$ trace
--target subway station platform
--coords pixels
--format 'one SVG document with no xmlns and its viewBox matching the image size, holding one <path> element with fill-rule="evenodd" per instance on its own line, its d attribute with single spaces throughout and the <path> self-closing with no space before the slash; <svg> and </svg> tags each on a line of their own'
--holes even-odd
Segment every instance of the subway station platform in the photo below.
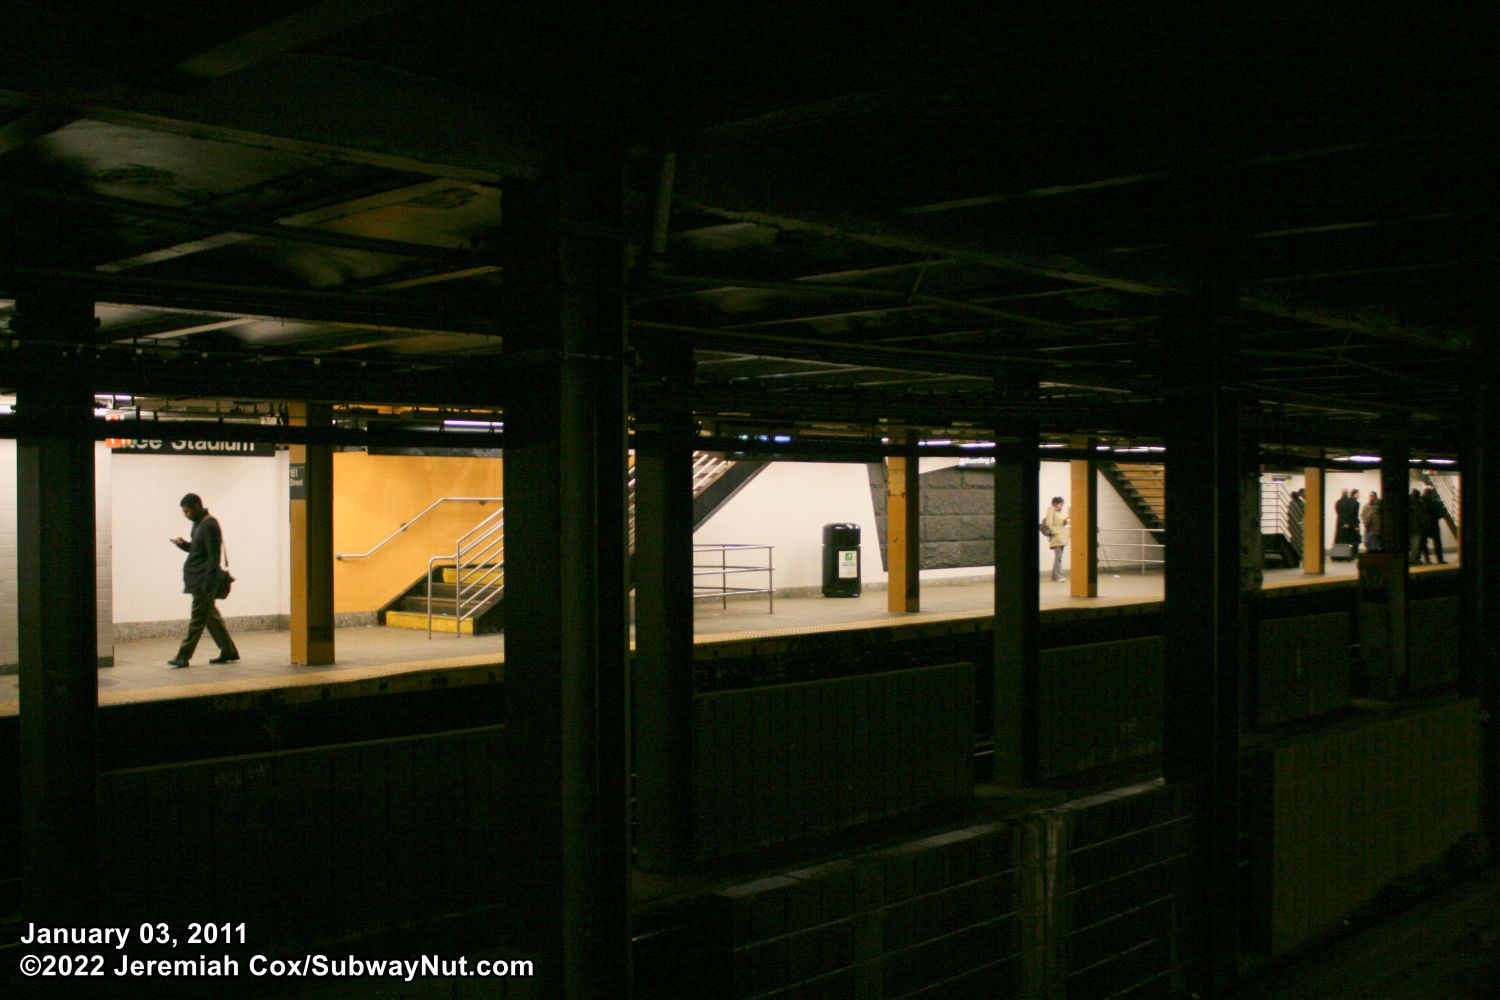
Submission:
<svg viewBox="0 0 1500 1000">
<path fill-rule="evenodd" d="M 155 638 L 116 643 L 114 667 L 99 670 L 99 704 L 104 707 L 181 698 L 254 696 L 273 689 L 289 700 L 320 699 L 335 684 L 347 693 L 395 693 L 432 687 L 494 682 L 505 659 L 503 634 L 460 637 L 369 625 L 337 630 L 335 665 L 308 667 L 290 663 L 287 631 L 236 632 L 240 662 L 213 666 L 207 661 L 217 653 L 206 635 L 190 668 L 178 670 L 166 665 L 177 649 L 177 638 Z M 993 607 L 992 582 L 924 583 L 920 613 L 887 612 L 885 591 L 867 591 L 859 598 L 776 597 L 773 611 L 764 596 L 733 599 L 722 607 L 712 599 L 697 602 L 694 624 L 697 643 L 891 625 L 919 620 L 938 621 L 987 615 Z M 1162 600 L 1161 573 L 1100 573 L 1098 598 L 1070 597 L 1067 583 L 1040 582 L 1041 614 L 1148 603 Z M 1357 573 L 1353 563 L 1329 563 L 1326 574 L 1311 577 L 1294 568 L 1266 570 L 1265 589 L 1352 585 Z M 0 676 L 0 716 L 19 713 L 18 676 Z M 1412 566 L 1412 574 L 1439 573 L 1457 566 L 1452 561 L 1446 566 Z"/>
</svg>

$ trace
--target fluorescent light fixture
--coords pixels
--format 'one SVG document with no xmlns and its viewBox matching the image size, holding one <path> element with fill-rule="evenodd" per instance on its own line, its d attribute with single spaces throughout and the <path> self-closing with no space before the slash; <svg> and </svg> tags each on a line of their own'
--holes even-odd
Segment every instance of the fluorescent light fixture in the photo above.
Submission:
<svg viewBox="0 0 1500 1000">
<path fill-rule="evenodd" d="M 934 447 L 941 446 L 947 446 L 953 444 L 952 439 L 933 439 L 929 440 L 923 440 L 919 442 L 919 446 L 930 446 Z"/>
<path fill-rule="evenodd" d="M 1365 463 L 1377 463 L 1381 462 L 1381 457 L 1376 455 L 1362 454 L 1348 455 L 1346 461 Z"/>
<path fill-rule="evenodd" d="M 1096 451 L 1110 451 L 1112 450 L 1111 446 L 1105 444 L 1101 444 L 1096 446 Z"/>
<path fill-rule="evenodd" d="M 1445 458 L 1429 458 L 1425 460 L 1428 464 L 1439 465 L 1455 465 L 1457 460 Z"/>
<path fill-rule="evenodd" d="M 1046 449 L 1061 449 L 1067 446 L 1061 443 L 1048 443 L 1042 443 L 1039 447 Z"/>
<path fill-rule="evenodd" d="M 444 419 L 443 428 L 466 430 L 503 430 L 504 424 L 500 422 L 460 419 Z"/>
<path fill-rule="evenodd" d="M 994 442 L 965 442 L 960 444 L 959 447 L 968 449 L 987 448 L 991 448 L 995 447 Z"/>
</svg>

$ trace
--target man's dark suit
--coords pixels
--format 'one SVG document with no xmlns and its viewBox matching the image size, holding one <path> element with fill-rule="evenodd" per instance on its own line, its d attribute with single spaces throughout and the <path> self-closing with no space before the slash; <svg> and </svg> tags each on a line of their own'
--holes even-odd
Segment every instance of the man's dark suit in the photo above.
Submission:
<svg viewBox="0 0 1500 1000">
<path fill-rule="evenodd" d="M 184 663 L 190 659 L 205 628 L 219 648 L 221 655 L 238 659 L 237 649 L 216 606 L 217 571 L 222 551 L 222 533 L 217 521 L 205 510 L 194 523 L 190 539 L 178 546 L 189 553 L 183 568 L 184 592 L 193 595 L 188 631 L 179 648 L 177 658 Z"/>
</svg>

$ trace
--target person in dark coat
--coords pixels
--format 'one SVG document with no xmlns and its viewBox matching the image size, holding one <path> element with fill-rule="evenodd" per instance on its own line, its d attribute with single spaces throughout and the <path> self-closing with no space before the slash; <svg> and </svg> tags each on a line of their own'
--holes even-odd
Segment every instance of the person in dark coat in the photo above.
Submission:
<svg viewBox="0 0 1500 1000">
<path fill-rule="evenodd" d="M 1427 541 L 1428 509 L 1420 490 L 1413 488 L 1408 501 L 1409 559 L 1410 563 L 1427 562 Z"/>
<path fill-rule="evenodd" d="M 1441 537 L 1441 528 L 1444 521 L 1452 525 L 1451 515 L 1433 487 L 1429 486 L 1423 491 L 1422 500 L 1427 514 L 1426 535 L 1423 545 L 1424 562 L 1427 539 L 1431 541 L 1436 563 L 1444 565 L 1445 561 Z"/>
<path fill-rule="evenodd" d="M 182 514 L 194 524 L 188 540 L 178 537 L 169 539 L 179 548 L 189 553 L 183 567 L 184 592 L 193 596 L 188 630 L 175 657 L 167 661 L 172 668 L 187 668 L 205 626 L 219 649 L 219 656 L 209 661 L 216 664 L 234 662 L 239 659 L 238 651 L 216 606 L 218 579 L 217 573 L 223 549 L 221 529 L 216 519 L 210 515 L 197 494 L 188 493 L 180 501 Z"/>
<path fill-rule="evenodd" d="M 1359 543 L 1359 505 L 1357 490 L 1351 495 L 1349 490 L 1344 490 L 1334 507 L 1336 528 L 1334 538 L 1335 544 L 1351 544 L 1357 548 Z"/>
<path fill-rule="evenodd" d="M 1366 550 L 1372 552 L 1381 550 L 1383 546 L 1380 534 L 1381 517 L 1380 512 L 1380 502 L 1377 492 L 1371 491 L 1365 504 L 1361 509 L 1360 516 L 1364 534 L 1364 543 Z"/>
</svg>

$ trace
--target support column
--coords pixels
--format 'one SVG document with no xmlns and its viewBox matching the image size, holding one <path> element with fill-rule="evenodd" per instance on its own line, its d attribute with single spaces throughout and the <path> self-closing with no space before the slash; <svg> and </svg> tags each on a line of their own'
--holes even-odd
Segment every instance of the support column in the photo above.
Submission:
<svg viewBox="0 0 1500 1000">
<path fill-rule="evenodd" d="M 1070 595 L 1074 597 L 1098 597 L 1098 513 L 1097 469 L 1095 455 L 1096 439 L 1083 436 L 1074 436 L 1070 443 L 1073 449 L 1087 449 L 1091 456 L 1087 459 L 1075 459 L 1070 462 L 1070 538 L 1072 546 L 1070 557 Z"/>
<path fill-rule="evenodd" d="M 887 532 L 888 610 L 892 612 L 916 612 L 920 610 L 920 566 L 921 560 L 919 459 L 914 453 L 888 457 L 886 461 L 887 483 Z M 892 440 L 915 446 L 916 435 L 909 429 L 892 433 Z"/>
<path fill-rule="evenodd" d="M 688 345 L 654 343 L 641 345 L 637 379 L 658 381 L 663 406 L 651 413 L 637 413 L 635 469 L 636 485 L 634 577 L 636 581 L 634 679 L 635 719 L 640 738 L 636 741 L 636 863 L 645 871 L 678 869 L 691 861 L 693 844 L 693 594 L 692 513 L 693 415 L 687 405 L 673 405 L 691 387 L 693 363 Z"/>
<path fill-rule="evenodd" d="M 630 995 L 627 778 L 629 772 L 626 548 L 623 259 L 621 251 L 623 157 L 601 150 L 563 152 L 560 165 L 548 181 L 507 189 L 508 225 L 523 236 L 525 249 L 508 268 L 507 350 L 537 359 L 513 380 L 506 403 L 507 615 L 507 720 L 517 814 L 511 817 L 525 871 L 516 888 L 538 972 L 537 995 L 594 998 Z"/>
<path fill-rule="evenodd" d="M 1303 550 L 1302 554 L 1303 572 L 1308 575 L 1321 575 L 1325 573 L 1325 550 L 1324 546 L 1325 516 L 1325 471 L 1321 465 L 1305 467 L 1304 472 Z"/>
<path fill-rule="evenodd" d="M 1408 447 L 1388 445 L 1382 452 L 1380 516 L 1382 520 L 1382 543 L 1386 551 L 1399 558 L 1403 574 L 1409 565 L 1409 548 L 1411 537 L 1409 520 L 1410 510 L 1410 453 Z"/>
<path fill-rule="evenodd" d="M 291 445 L 289 499 L 291 596 L 290 633 L 292 663 L 303 665 L 322 665 L 335 663 L 333 583 L 333 465 L 331 445 Z M 322 403 L 298 403 L 289 405 L 289 421 L 292 426 L 327 426 L 331 421 L 331 406 Z"/>
<path fill-rule="evenodd" d="M 1479 699 L 1482 714 L 1480 831 L 1493 843 L 1500 834 L 1500 647 L 1500 566 L 1496 566 L 1497 547 L 1486 543 L 1488 538 L 1500 538 L 1500 432 L 1500 420 L 1493 394 L 1500 389 L 1500 378 L 1492 371 L 1474 378 L 1466 388 L 1460 494 L 1462 534 L 1460 555 L 1462 590 L 1460 693 Z"/>
<path fill-rule="evenodd" d="M 1392 534 L 1383 536 L 1384 552 L 1362 555 L 1360 559 L 1359 624 L 1362 651 L 1361 663 L 1371 694 L 1383 697 L 1395 696 L 1402 689 L 1406 672 L 1406 585 L 1408 576 L 1410 449 L 1404 441 L 1390 440 L 1382 450 L 1381 484 L 1383 528 Z"/>
<path fill-rule="evenodd" d="M 17 543 L 21 801 L 23 840 L 20 846 L 27 917 L 40 924 L 90 926 L 96 915 L 97 807 L 96 803 L 97 627 L 94 442 L 91 433 L 93 398 L 88 372 L 80 369 L 80 359 L 66 354 L 68 344 L 93 334 L 93 304 L 87 299 L 52 290 L 18 296 L 13 326 L 23 351 L 38 354 L 41 363 L 26 368 L 51 371 L 45 383 L 23 382 L 16 386 L 17 450 Z"/>
<path fill-rule="evenodd" d="M 1034 784 L 1037 778 L 1039 585 L 1040 568 L 1037 523 L 1041 515 L 1039 491 L 1038 432 L 1034 418 L 997 428 L 995 478 L 994 553 L 993 774 L 997 784 L 1016 786 Z M 1034 408 L 1037 399 L 1034 385 L 1002 387 L 1001 398 Z"/>
<path fill-rule="evenodd" d="M 1163 761 L 1166 780 L 1191 786 L 1198 819 L 1194 886 L 1198 902 L 1192 925 L 1190 986 L 1204 997 L 1224 996 L 1236 975 L 1239 908 L 1238 832 L 1239 818 L 1238 761 L 1242 683 L 1246 672 L 1245 637 L 1255 628 L 1246 591 L 1254 578 L 1242 579 L 1246 506 L 1241 497 L 1247 462 L 1241 439 L 1241 406 L 1233 369 L 1235 328 L 1220 318 L 1233 306 L 1227 301 L 1193 298 L 1169 318 L 1170 381 L 1176 387 L 1166 399 L 1166 508 L 1172 512 L 1167 524 L 1164 618 L 1165 662 Z"/>
</svg>

